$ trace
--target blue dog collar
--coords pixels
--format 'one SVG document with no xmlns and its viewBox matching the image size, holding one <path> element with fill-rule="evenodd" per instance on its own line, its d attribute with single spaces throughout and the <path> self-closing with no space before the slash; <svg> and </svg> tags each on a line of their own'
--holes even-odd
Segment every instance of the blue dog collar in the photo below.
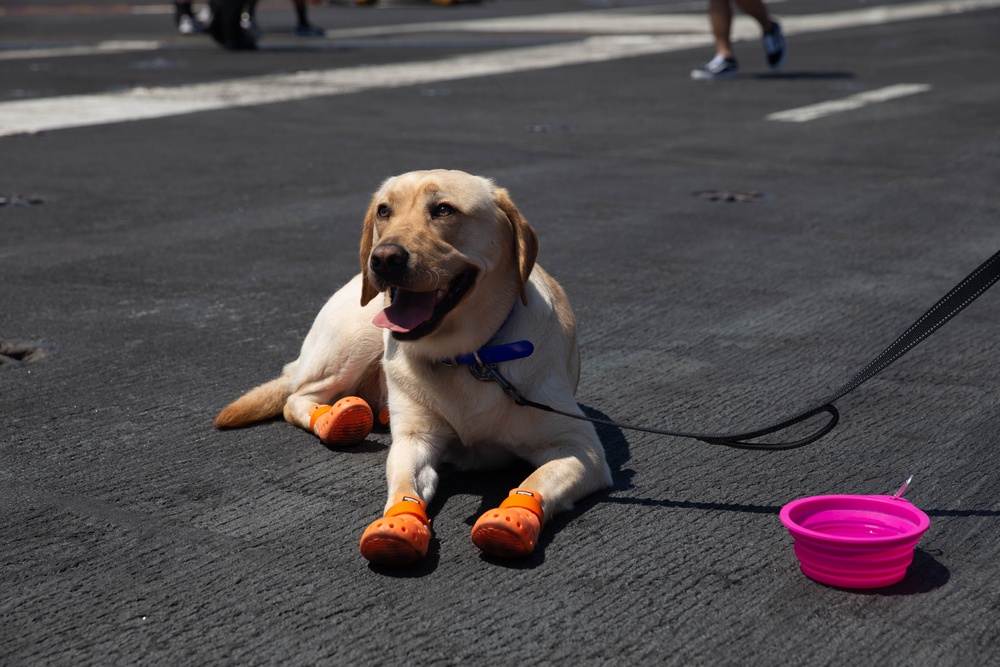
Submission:
<svg viewBox="0 0 1000 667">
<path fill-rule="evenodd" d="M 493 364 L 520 359 L 530 356 L 535 349 L 531 341 L 523 340 L 516 342 L 494 346 L 482 347 L 474 353 L 459 355 L 455 359 L 459 365 L 477 365 L 480 361 L 485 364 Z M 444 365 L 452 366 L 452 360 L 441 360 Z"/>
</svg>

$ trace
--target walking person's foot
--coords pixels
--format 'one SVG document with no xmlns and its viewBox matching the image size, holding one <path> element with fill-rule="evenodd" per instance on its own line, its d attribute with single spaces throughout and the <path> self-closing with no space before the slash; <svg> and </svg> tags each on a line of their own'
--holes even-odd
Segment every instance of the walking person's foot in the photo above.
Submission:
<svg viewBox="0 0 1000 667">
<path fill-rule="evenodd" d="M 715 57 L 703 66 L 691 71 L 691 79 L 698 81 L 704 81 L 733 78 L 738 75 L 738 65 L 735 58 L 728 58 L 720 54 L 716 54 Z"/>
<path fill-rule="evenodd" d="M 781 67 L 784 62 L 786 55 L 786 47 L 784 38 L 780 24 L 774 22 L 770 31 L 764 33 L 762 40 L 768 64 L 773 69 L 777 69 Z"/>
</svg>

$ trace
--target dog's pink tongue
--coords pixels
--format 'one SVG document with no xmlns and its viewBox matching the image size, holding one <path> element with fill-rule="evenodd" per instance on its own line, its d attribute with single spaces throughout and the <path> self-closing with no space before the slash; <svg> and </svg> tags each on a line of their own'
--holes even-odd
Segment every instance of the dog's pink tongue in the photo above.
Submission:
<svg viewBox="0 0 1000 667">
<path fill-rule="evenodd" d="M 436 299 L 435 292 L 413 292 L 401 289 L 397 289 L 391 305 L 379 313 L 373 320 L 373 324 L 379 327 L 402 333 L 408 332 L 432 318 Z"/>
</svg>

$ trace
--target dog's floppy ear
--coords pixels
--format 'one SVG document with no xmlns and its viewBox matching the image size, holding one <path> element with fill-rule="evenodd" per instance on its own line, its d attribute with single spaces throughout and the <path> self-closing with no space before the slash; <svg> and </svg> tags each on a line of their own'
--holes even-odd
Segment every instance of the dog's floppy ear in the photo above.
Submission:
<svg viewBox="0 0 1000 667">
<path fill-rule="evenodd" d="M 512 226 L 513 232 L 514 254 L 518 265 L 520 278 L 520 296 L 523 304 L 527 305 L 527 295 L 526 286 L 537 257 L 538 249 L 538 239 L 534 230 L 521 214 L 510 198 L 506 190 L 498 187 L 495 191 L 495 203 L 504 214 Z"/>
<path fill-rule="evenodd" d="M 375 227 L 375 219 L 377 204 L 377 195 L 370 205 L 364 220 L 363 229 L 359 252 L 362 276 L 362 284 L 361 305 L 366 306 L 379 292 L 368 278 L 368 272 L 370 257 L 372 251 Z"/>
</svg>

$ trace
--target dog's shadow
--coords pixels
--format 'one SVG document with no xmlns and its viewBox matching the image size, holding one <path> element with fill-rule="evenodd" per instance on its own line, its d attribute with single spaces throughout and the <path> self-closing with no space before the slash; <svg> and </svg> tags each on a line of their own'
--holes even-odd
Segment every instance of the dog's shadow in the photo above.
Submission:
<svg viewBox="0 0 1000 667">
<path fill-rule="evenodd" d="M 544 563 L 546 549 L 565 526 L 605 499 L 607 492 L 630 489 L 634 472 L 624 467 L 630 456 L 628 442 L 619 428 L 603 424 L 594 424 L 604 448 L 607 461 L 612 474 L 612 487 L 604 492 L 593 494 L 578 502 L 572 510 L 557 515 L 545 524 L 534 552 L 526 558 L 506 559 L 479 554 L 483 561 L 511 569 L 533 569 Z M 435 517 L 450 497 L 457 495 L 481 496 L 479 508 L 464 521 L 470 530 L 481 514 L 497 507 L 507 496 L 511 488 L 517 487 L 534 470 L 528 463 L 519 463 L 499 470 L 487 471 L 461 471 L 449 466 L 442 466 L 438 490 L 428 508 L 429 514 Z M 392 573 L 398 576 L 421 576 L 434 570 L 439 559 L 438 541 L 432 538 L 426 561 L 406 573 Z M 586 416 L 596 419 L 609 420 L 606 415 L 586 406 L 580 406 Z"/>
<path fill-rule="evenodd" d="M 629 442 L 620 428 L 606 424 L 594 424 L 604 448 L 607 461 L 612 474 L 612 487 L 577 502 L 572 510 L 555 516 L 543 527 L 535 552 L 523 559 L 505 559 L 479 554 L 482 561 L 513 570 L 531 570 L 543 564 L 547 547 L 555 541 L 562 529 L 598 504 L 608 503 L 691 510 L 779 515 L 781 507 L 777 505 L 765 505 L 699 502 L 619 496 L 614 493 L 631 490 L 635 471 L 625 467 L 631 457 Z M 442 467 L 439 488 L 428 509 L 432 517 L 439 513 L 449 498 L 456 495 L 481 496 L 479 508 L 464 520 L 470 530 L 479 516 L 499 505 L 511 489 L 519 485 L 533 470 L 526 462 L 498 470 L 469 472 L 446 466 Z M 950 570 L 934 557 L 941 554 L 917 548 L 911 565 L 904 580 L 888 588 L 860 592 L 889 596 L 903 596 L 925 593 L 941 587 L 950 579 Z M 368 564 L 372 570 L 392 577 L 417 578 L 433 573 L 440 561 L 440 542 L 432 537 L 426 558 L 408 569 Z M 1000 516 L 1000 510 L 951 510 L 933 509 L 926 512 L 932 516 Z M 592 408 L 580 406 L 587 417 L 609 421 L 607 416 Z M 372 449 L 385 448 L 382 444 L 372 442 Z"/>
</svg>

